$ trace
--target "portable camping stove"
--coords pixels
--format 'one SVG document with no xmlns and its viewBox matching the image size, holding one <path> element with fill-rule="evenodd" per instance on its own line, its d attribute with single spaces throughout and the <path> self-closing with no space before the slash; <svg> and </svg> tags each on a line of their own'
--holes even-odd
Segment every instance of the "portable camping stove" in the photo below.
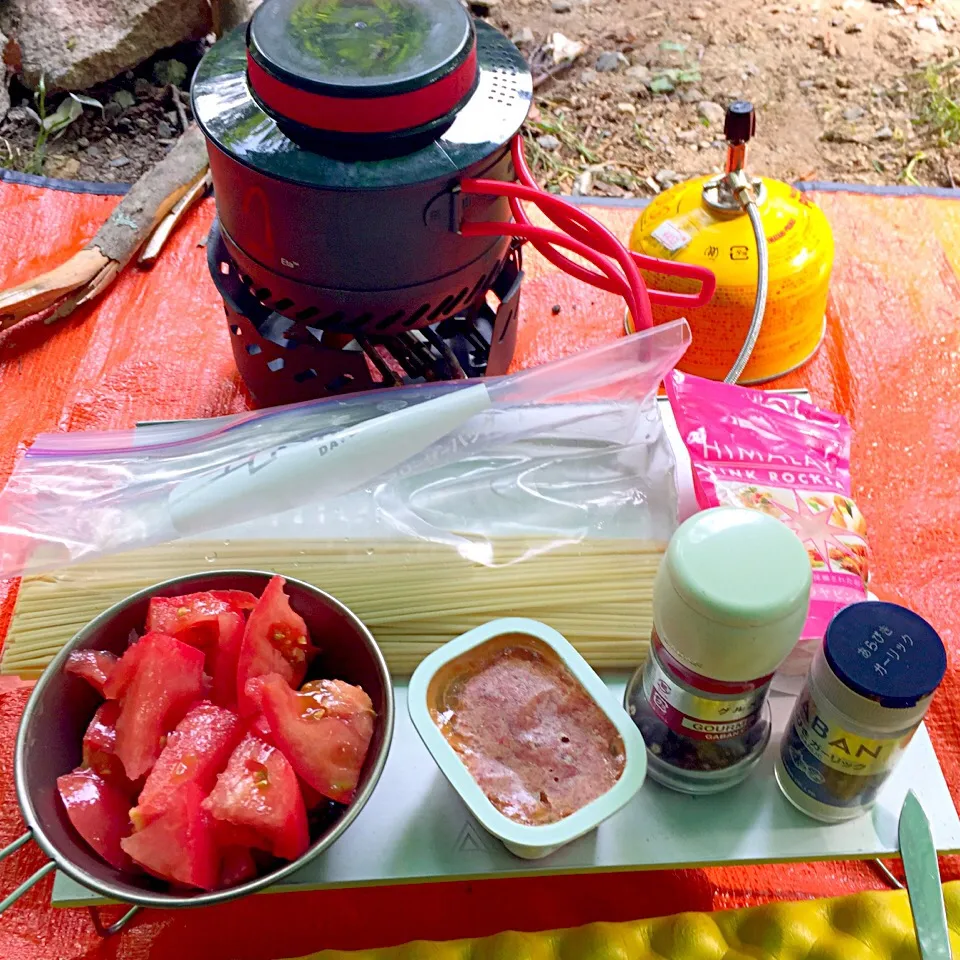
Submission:
<svg viewBox="0 0 960 960">
<path fill-rule="evenodd" d="M 219 217 L 208 243 L 209 267 L 224 302 L 239 371 L 259 403 L 287 402 L 414 379 L 445 379 L 505 372 L 513 353 L 521 276 L 519 245 L 508 237 L 466 237 L 450 228 L 461 219 L 510 221 L 507 199 L 464 197 L 453 188 L 464 175 L 513 180 L 509 143 L 528 113 L 532 91 L 531 74 L 518 50 L 495 29 L 473 20 L 456 0 L 266 0 L 247 27 L 224 38 L 203 59 L 193 85 L 194 112 L 207 138 Z"/>
<path fill-rule="evenodd" d="M 710 299 L 713 281 L 709 270 L 632 256 L 614 236 L 586 213 L 538 190 L 524 161 L 519 131 L 532 101 L 532 74 L 516 47 L 492 26 L 473 20 L 459 0 L 264 0 L 247 27 L 225 36 L 203 58 L 193 82 L 193 111 L 206 137 L 219 215 L 207 245 L 211 272 L 225 305 L 237 367 L 259 403 L 281 403 L 413 380 L 443 379 L 505 373 L 514 349 L 521 277 L 520 244 L 530 242 L 548 259 L 582 280 L 623 294 L 639 328 L 652 324 L 651 301 L 694 305 Z M 645 260 L 665 273 L 701 280 L 697 295 L 647 291 L 636 266 Z M 535 225 L 526 216 L 519 201 L 534 201 L 563 233 Z M 572 249 L 583 259 L 573 262 L 556 248 Z"/>
</svg>

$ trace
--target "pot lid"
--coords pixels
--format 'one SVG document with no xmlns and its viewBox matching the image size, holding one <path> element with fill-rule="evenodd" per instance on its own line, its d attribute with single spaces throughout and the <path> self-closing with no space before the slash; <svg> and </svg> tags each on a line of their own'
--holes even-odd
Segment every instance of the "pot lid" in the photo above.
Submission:
<svg viewBox="0 0 960 960">
<path fill-rule="evenodd" d="M 309 130 L 349 136 L 397 135 L 449 121 L 476 88 L 478 77 L 475 30 L 472 19 L 458 0 L 267 0 L 252 17 L 247 33 L 248 73 L 252 91 L 278 122 L 289 122 Z"/>
<path fill-rule="evenodd" d="M 246 40 L 247 29 L 242 27 L 224 36 L 204 55 L 192 83 L 192 112 L 212 147 L 262 174 L 305 186 L 346 190 L 382 189 L 446 179 L 479 167 L 513 137 L 525 119 L 532 100 L 532 76 L 520 52 L 502 33 L 481 21 L 474 22 L 478 83 L 448 125 L 441 125 L 423 141 L 401 155 L 345 158 L 327 149 L 325 142 L 307 142 L 266 108 L 252 88 L 248 72 L 250 57 Z"/>
</svg>

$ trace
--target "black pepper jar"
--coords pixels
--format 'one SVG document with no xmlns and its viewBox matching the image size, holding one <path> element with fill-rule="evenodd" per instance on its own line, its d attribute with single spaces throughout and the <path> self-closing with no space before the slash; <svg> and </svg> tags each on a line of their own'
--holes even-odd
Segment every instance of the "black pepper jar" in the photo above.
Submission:
<svg viewBox="0 0 960 960">
<path fill-rule="evenodd" d="M 771 720 L 767 695 L 774 672 L 796 644 L 807 616 L 812 573 L 806 550 L 793 532 L 770 516 L 746 509 L 723 507 L 700 512 L 682 524 L 673 536 L 655 580 L 653 595 L 653 629 L 648 660 L 633 675 L 625 694 L 625 706 L 647 742 L 649 776 L 672 789 L 693 794 L 717 793 L 742 781 L 761 758 L 771 736 Z"/>
</svg>

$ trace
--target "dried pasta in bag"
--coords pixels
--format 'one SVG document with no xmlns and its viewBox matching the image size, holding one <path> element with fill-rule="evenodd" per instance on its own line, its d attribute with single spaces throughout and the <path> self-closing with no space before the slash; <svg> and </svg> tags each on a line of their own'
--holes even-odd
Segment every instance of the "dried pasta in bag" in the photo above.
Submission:
<svg viewBox="0 0 960 960">
<path fill-rule="evenodd" d="M 796 398 L 702 379 L 675 371 L 666 378 L 666 388 L 681 436 L 691 459 L 696 496 L 700 508 L 727 505 L 762 511 L 786 523 L 805 544 L 814 576 L 810 608 L 801 641 L 778 675 L 778 689 L 796 690 L 834 612 L 847 605 L 865 598 L 869 570 L 865 519 L 850 494 L 850 426 L 843 417 Z"/>
</svg>

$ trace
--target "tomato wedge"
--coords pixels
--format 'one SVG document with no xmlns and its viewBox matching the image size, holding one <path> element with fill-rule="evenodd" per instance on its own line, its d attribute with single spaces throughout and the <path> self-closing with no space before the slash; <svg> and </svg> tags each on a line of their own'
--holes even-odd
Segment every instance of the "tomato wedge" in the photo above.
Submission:
<svg viewBox="0 0 960 960">
<path fill-rule="evenodd" d="M 254 877 L 257 871 L 256 864 L 249 849 L 241 846 L 226 847 L 222 852 L 222 861 L 220 879 L 220 886 L 225 888 L 238 885 Z"/>
<path fill-rule="evenodd" d="M 126 675 L 125 662 L 129 656 L 134 662 L 132 677 L 125 684 L 120 711 L 116 723 L 116 756 L 120 759 L 129 778 L 134 781 L 148 772 L 160 754 L 165 734 L 181 720 L 194 701 L 201 698 L 204 682 L 204 657 L 202 652 L 189 645 L 162 634 L 152 633 L 144 637 L 124 654 L 107 685 L 108 691 L 118 674 Z"/>
<path fill-rule="evenodd" d="M 105 701 L 97 710 L 84 735 L 83 742 L 83 768 L 89 768 L 122 792 L 128 797 L 132 797 L 137 791 L 137 786 L 126 775 L 123 765 L 116 755 L 116 721 L 120 712 L 120 704 L 116 701 Z"/>
<path fill-rule="evenodd" d="M 271 730 L 273 740 L 288 759 L 296 772 L 309 786 L 330 799 L 348 804 L 353 797 L 374 730 L 375 713 L 370 698 L 362 688 L 337 680 L 310 681 L 298 692 L 290 689 L 283 676 L 272 674 L 252 680 L 249 693 L 258 701 Z"/>
<path fill-rule="evenodd" d="M 276 575 L 269 582 L 247 622 L 240 651 L 237 679 L 237 700 L 241 715 L 247 716 L 256 712 L 256 703 L 246 695 L 246 684 L 250 679 L 272 673 L 279 674 L 291 687 L 298 687 L 303 681 L 310 657 L 317 651 L 312 645 L 304 621 L 291 609 L 287 595 L 282 591 L 286 580 Z"/>
<path fill-rule="evenodd" d="M 103 695 L 104 687 L 118 661 L 118 657 L 108 651 L 90 650 L 81 650 L 70 653 L 65 668 L 66 672 L 80 677 L 88 681 L 97 692 Z"/>
<path fill-rule="evenodd" d="M 305 809 L 296 776 L 289 762 L 279 750 L 248 734 L 236 748 L 213 790 L 204 802 L 204 807 L 218 821 L 222 822 L 228 829 L 220 834 L 222 843 L 226 837 L 232 842 L 267 850 L 284 859 L 293 860 L 302 855 L 310 845 Z"/>
<path fill-rule="evenodd" d="M 147 826 L 121 841 L 122 848 L 130 857 L 150 873 L 163 879 L 205 890 L 213 890 L 218 886 L 220 874 L 220 856 L 216 845 L 213 821 L 203 807 L 203 794 L 197 784 L 192 782 L 186 784 L 179 790 L 164 814 Z"/>
<path fill-rule="evenodd" d="M 167 739 L 166 744 L 148 776 L 131 817 L 134 823 L 140 828 L 161 816 L 176 800 L 178 792 L 189 783 L 195 783 L 204 796 L 208 794 L 242 736 L 242 723 L 237 715 L 206 701 L 194 705 Z"/>
<path fill-rule="evenodd" d="M 202 648 L 208 648 L 216 644 L 219 636 L 219 617 L 223 614 L 234 612 L 242 618 L 244 611 L 253 609 L 257 601 L 256 597 L 246 591 L 229 590 L 201 592 L 173 597 L 155 597 L 150 600 L 146 624 L 146 632 L 159 632 Z"/>
<path fill-rule="evenodd" d="M 129 797 L 90 769 L 78 769 L 57 779 L 57 788 L 72 825 L 91 848 L 108 863 L 117 869 L 129 868 L 131 864 L 122 847 L 122 841 L 130 832 L 131 826 L 128 814 Z"/>
<path fill-rule="evenodd" d="M 218 616 L 218 627 L 219 635 L 216 647 L 211 650 L 207 658 L 212 678 L 212 686 L 211 699 L 217 704 L 226 708 L 235 709 L 237 701 L 237 673 L 240 651 L 246 622 L 238 612 L 228 612 Z"/>
</svg>

